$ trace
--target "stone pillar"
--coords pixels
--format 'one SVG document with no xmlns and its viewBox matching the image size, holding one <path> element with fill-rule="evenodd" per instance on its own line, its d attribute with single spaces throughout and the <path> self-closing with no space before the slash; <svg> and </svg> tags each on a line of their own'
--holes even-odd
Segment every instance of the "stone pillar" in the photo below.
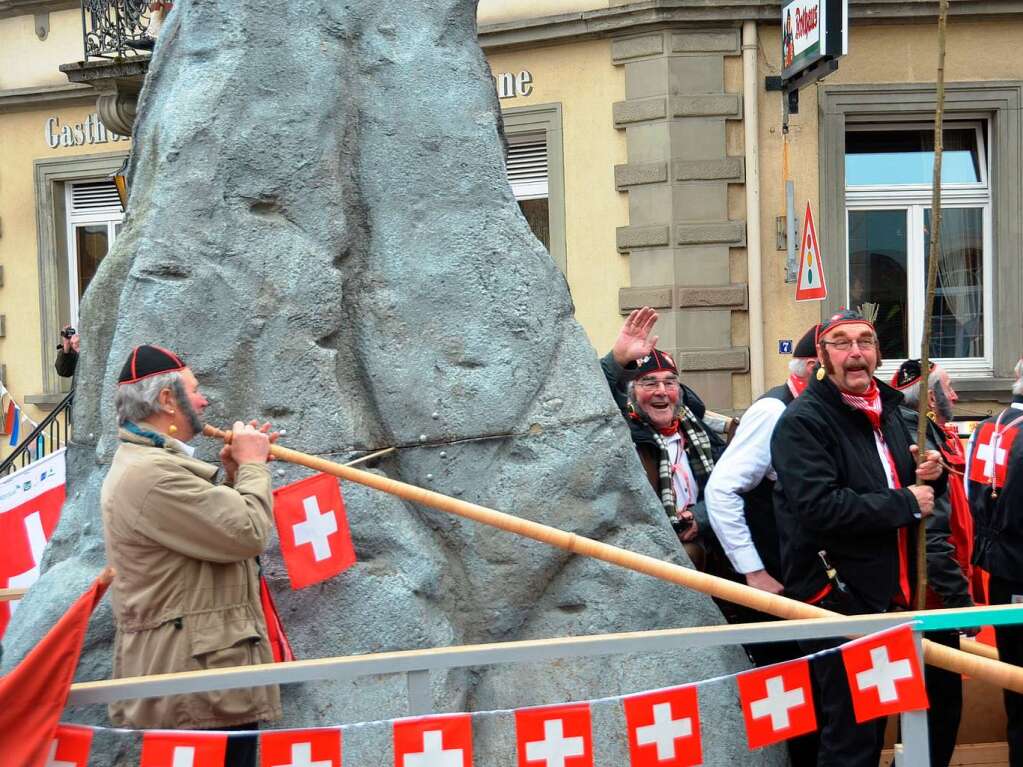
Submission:
<svg viewBox="0 0 1023 767">
<path fill-rule="evenodd" d="M 615 39 L 612 44 L 613 64 L 625 67 L 626 100 L 614 104 L 614 127 L 626 131 L 628 163 L 616 167 L 616 187 L 629 195 L 629 224 L 617 231 L 617 248 L 630 256 L 630 287 L 620 290 L 620 308 L 623 313 L 645 304 L 656 308 L 662 316 L 658 326 L 661 347 L 675 355 L 683 378 L 715 410 L 730 410 L 743 403 L 733 403 L 732 374 L 748 370 L 748 347 L 732 345 L 732 312 L 744 312 L 747 305 L 747 284 L 731 282 L 730 249 L 746 247 L 746 221 L 729 219 L 728 184 L 744 183 L 743 156 L 728 156 L 726 149 L 726 121 L 742 119 L 741 94 L 725 93 L 725 57 L 741 55 L 740 29 L 684 29 L 659 30 Z"/>
</svg>

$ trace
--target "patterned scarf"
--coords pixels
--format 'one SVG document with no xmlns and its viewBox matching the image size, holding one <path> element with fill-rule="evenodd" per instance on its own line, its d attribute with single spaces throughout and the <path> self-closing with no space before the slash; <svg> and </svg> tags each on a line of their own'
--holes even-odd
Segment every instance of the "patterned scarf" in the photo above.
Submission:
<svg viewBox="0 0 1023 767">
<path fill-rule="evenodd" d="M 677 425 L 675 430 L 682 432 L 682 443 L 694 478 L 699 486 L 703 485 L 713 469 L 714 463 L 711 442 L 696 417 L 688 407 L 681 405 L 679 415 L 673 425 Z M 674 519 L 677 515 L 677 501 L 673 484 L 671 460 L 667 442 L 655 428 L 652 435 L 660 450 L 658 475 L 659 479 L 659 494 L 661 502 L 668 516 Z"/>
<path fill-rule="evenodd" d="M 808 379 L 797 376 L 793 374 L 790 374 L 787 383 L 789 389 L 793 396 L 793 397 L 798 398 L 808 385 Z"/>
<path fill-rule="evenodd" d="M 863 412 L 867 417 L 875 431 L 880 431 L 880 421 L 882 409 L 879 390 L 875 381 L 871 380 L 870 388 L 861 395 L 853 394 L 841 389 L 839 390 L 843 400 L 849 407 Z"/>
</svg>

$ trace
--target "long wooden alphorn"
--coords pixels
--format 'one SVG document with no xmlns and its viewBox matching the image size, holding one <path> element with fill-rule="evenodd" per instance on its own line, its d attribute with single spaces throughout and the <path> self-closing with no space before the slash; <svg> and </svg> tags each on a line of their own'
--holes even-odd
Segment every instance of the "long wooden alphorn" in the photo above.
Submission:
<svg viewBox="0 0 1023 767">
<path fill-rule="evenodd" d="M 840 617 L 837 613 L 651 557 L 429 490 L 280 446 L 272 443 L 269 452 L 274 458 L 303 466 L 378 490 L 415 503 L 459 516 L 564 549 L 578 555 L 587 556 L 689 588 L 710 596 L 732 602 L 785 619 L 802 619 L 826 617 Z M 924 639 L 923 644 L 925 661 L 934 666 L 981 679 L 999 687 L 1023 694 L 1023 668 L 953 649 Z M 230 442 L 234 433 L 206 425 L 203 431 L 206 436 Z"/>
</svg>

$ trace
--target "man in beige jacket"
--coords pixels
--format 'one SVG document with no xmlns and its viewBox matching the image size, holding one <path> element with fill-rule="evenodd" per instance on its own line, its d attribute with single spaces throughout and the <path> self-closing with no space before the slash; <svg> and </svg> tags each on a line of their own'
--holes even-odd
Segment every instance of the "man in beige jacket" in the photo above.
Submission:
<svg viewBox="0 0 1023 767">
<path fill-rule="evenodd" d="M 120 442 L 103 486 L 101 500 L 107 559 L 119 574 L 111 590 L 116 626 L 113 668 L 115 678 L 273 662 L 260 596 L 258 556 L 268 544 L 272 530 L 271 477 L 268 469 L 269 425 L 235 423 L 232 443 L 220 450 L 224 482 L 216 484 L 217 467 L 195 459 L 187 442 L 202 431 L 200 416 L 207 403 L 191 370 L 174 353 L 149 345 L 134 348 L 121 373 L 115 400 Z M 282 714 L 277 686 L 258 687 L 123 701 L 110 705 L 109 713 L 114 725 L 141 728 L 224 729 L 250 730 Z M 236 736 L 229 739 L 227 767 L 255 766 L 255 738 Z"/>
</svg>

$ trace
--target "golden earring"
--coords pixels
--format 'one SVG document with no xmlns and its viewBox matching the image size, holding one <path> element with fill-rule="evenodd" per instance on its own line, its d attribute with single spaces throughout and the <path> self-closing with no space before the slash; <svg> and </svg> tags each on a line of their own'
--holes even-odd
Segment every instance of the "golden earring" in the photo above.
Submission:
<svg viewBox="0 0 1023 767">
<path fill-rule="evenodd" d="M 819 367 L 816 373 L 816 379 L 819 381 L 823 381 L 826 376 L 826 373 L 823 367 Z"/>
<path fill-rule="evenodd" d="M 176 426 L 177 425 L 171 424 L 168 428 L 168 432 L 172 435 L 176 433 L 178 430 Z"/>
</svg>

